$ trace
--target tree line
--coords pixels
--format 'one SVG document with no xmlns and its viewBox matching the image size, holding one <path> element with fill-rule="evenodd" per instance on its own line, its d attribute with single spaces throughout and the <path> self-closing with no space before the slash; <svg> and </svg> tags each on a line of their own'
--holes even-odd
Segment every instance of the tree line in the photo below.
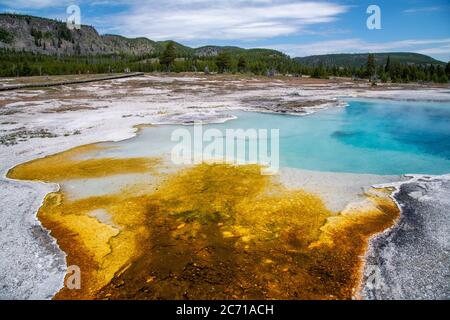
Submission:
<svg viewBox="0 0 450 320">
<path fill-rule="evenodd" d="M 317 78 L 329 78 L 330 76 L 339 77 L 352 77 L 355 79 L 368 79 L 374 82 L 379 81 L 385 83 L 389 81 L 396 83 L 421 82 L 448 83 L 450 76 L 450 61 L 446 66 L 430 64 L 425 65 L 415 64 L 408 64 L 392 61 L 389 56 L 385 64 L 376 64 L 374 55 L 369 53 L 366 66 L 348 68 L 332 66 L 325 66 L 321 65 L 313 67 L 311 76 Z"/>
<path fill-rule="evenodd" d="M 401 64 L 388 58 L 385 64 L 376 64 L 373 55 L 369 55 L 367 65 L 359 67 L 315 66 L 304 66 L 284 54 L 275 54 L 265 50 L 236 53 L 225 50 L 220 51 L 217 55 L 200 57 L 177 52 L 174 42 L 169 42 L 162 54 L 149 54 L 142 56 L 120 54 L 83 56 L 64 56 L 50 55 L 5 49 L 0 50 L 0 77 L 51 75 L 110 73 L 127 71 L 136 72 L 206 72 L 229 73 L 245 73 L 259 75 L 291 74 L 295 76 L 308 75 L 315 78 L 344 77 L 352 77 L 356 79 L 368 79 L 376 81 L 400 83 L 411 82 L 424 82 L 447 83 L 450 77 L 450 62 L 445 66 L 433 65 Z M 61 37 L 66 38 L 65 30 L 61 30 Z M 46 37 L 44 35 L 38 34 L 36 38 Z"/>
<path fill-rule="evenodd" d="M 169 43 L 166 48 L 160 55 L 151 54 L 140 56 L 120 54 L 100 55 L 88 55 L 66 56 L 48 55 L 23 51 L 17 51 L 6 49 L 0 49 L 0 77 L 20 76 L 53 75 L 122 72 L 126 70 L 133 72 L 201 72 L 207 71 L 217 73 L 249 73 L 257 75 L 266 75 L 272 71 L 282 74 L 300 74 L 305 73 L 305 69 L 287 56 L 281 55 L 270 55 L 263 53 L 242 54 L 238 55 L 226 52 L 222 52 L 215 56 L 208 56 L 200 57 L 193 55 L 186 55 L 177 53 L 173 45 Z"/>
</svg>

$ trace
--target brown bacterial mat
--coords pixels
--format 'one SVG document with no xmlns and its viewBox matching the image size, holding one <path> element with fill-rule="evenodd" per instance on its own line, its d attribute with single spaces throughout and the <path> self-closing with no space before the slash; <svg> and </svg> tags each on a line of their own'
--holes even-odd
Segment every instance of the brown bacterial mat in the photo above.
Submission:
<svg viewBox="0 0 450 320">
<path fill-rule="evenodd" d="M 350 299 L 356 296 L 363 256 L 370 236 L 391 226 L 398 217 L 400 211 L 390 198 L 388 190 L 379 190 L 366 195 L 365 203 L 337 214 L 328 210 L 319 197 L 301 190 L 289 190 L 275 182 L 273 178 L 261 175 L 259 165 L 233 166 L 225 164 L 201 164 L 167 176 L 158 188 L 138 193 L 133 186 L 116 194 L 71 200 L 62 191 L 48 195 L 38 214 L 38 218 L 57 240 L 60 247 L 68 256 L 68 265 L 78 265 L 82 270 L 82 290 L 62 289 L 54 299 Z M 8 176 L 15 179 L 38 180 L 56 182 L 69 179 L 103 177 L 118 174 L 154 171 L 160 160 L 147 158 L 75 160 L 77 155 L 95 150 L 96 146 L 87 146 L 27 163 L 12 169 Z M 108 223 L 94 215 L 100 209 L 112 216 Z"/>
</svg>

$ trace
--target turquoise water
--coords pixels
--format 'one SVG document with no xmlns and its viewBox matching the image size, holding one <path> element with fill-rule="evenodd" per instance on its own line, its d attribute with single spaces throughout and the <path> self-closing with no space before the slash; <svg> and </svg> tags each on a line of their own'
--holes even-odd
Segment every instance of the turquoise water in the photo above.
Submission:
<svg viewBox="0 0 450 320">
<path fill-rule="evenodd" d="M 366 173 L 385 175 L 404 174 L 408 173 L 439 174 L 450 173 L 450 103 L 396 102 L 374 100 L 372 101 L 349 101 L 348 108 L 328 109 L 306 117 L 274 114 L 247 112 L 237 112 L 238 119 L 221 124 L 208 125 L 203 129 L 216 128 L 223 132 L 227 129 L 280 129 L 280 166 L 331 172 Z M 145 129 L 138 137 L 130 140 L 112 144 L 115 148 L 107 151 L 109 156 L 131 156 L 156 155 L 168 152 L 176 144 L 170 141 L 172 130 L 185 126 L 163 126 Z M 192 127 L 188 127 L 192 132 Z"/>
</svg>

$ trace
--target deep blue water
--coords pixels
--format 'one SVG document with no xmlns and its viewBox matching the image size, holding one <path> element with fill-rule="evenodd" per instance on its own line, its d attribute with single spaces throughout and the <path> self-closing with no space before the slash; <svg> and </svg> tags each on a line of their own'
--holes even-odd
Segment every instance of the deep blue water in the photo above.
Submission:
<svg viewBox="0 0 450 320">
<path fill-rule="evenodd" d="M 381 174 L 387 175 L 413 173 L 432 174 L 450 173 L 450 103 L 396 102 L 380 100 L 370 101 L 349 101 L 348 108 L 330 109 L 306 117 L 273 114 L 241 112 L 236 113 L 239 119 L 222 124 L 206 126 L 217 128 L 223 131 L 228 128 L 280 129 L 280 166 L 322 171 Z M 119 143 L 122 154 L 140 154 L 144 145 L 153 152 L 166 151 L 170 141 L 170 133 L 179 126 L 161 126 L 163 127 L 145 129 L 141 135 L 134 139 Z"/>
<path fill-rule="evenodd" d="M 383 174 L 399 174 L 410 173 L 441 174 L 450 172 L 450 104 L 373 101 L 350 101 L 348 108 L 328 110 L 302 119 L 295 124 L 296 120 L 289 120 L 289 125 L 282 130 L 281 148 L 282 164 L 294 167 L 324 171 L 353 172 Z"/>
</svg>

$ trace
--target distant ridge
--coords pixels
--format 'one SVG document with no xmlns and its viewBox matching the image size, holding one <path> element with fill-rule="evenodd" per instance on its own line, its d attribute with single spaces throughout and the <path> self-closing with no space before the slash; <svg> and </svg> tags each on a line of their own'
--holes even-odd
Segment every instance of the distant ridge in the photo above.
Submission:
<svg viewBox="0 0 450 320">
<path fill-rule="evenodd" d="M 353 54 L 337 54 L 315 55 L 311 56 L 294 58 L 294 60 L 303 65 L 313 67 L 321 65 L 332 67 L 359 67 L 363 66 L 367 63 L 368 53 L 357 53 Z M 406 52 L 394 52 L 390 53 L 374 53 L 376 65 L 386 64 L 388 57 L 390 57 L 392 63 L 423 65 L 428 65 L 432 64 L 439 65 L 443 65 L 447 64 L 443 62 L 422 54 Z"/>
<path fill-rule="evenodd" d="M 63 22 L 46 18 L 6 13 L 0 13 L 0 48 L 17 50 L 45 54 L 52 54 L 72 56 L 77 55 L 101 55 L 120 54 L 141 56 L 146 55 L 158 55 L 163 51 L 169 42 L 174 42 L 178 55 L 183 56 L 191 56 L 208 57 L 215 56 L 224 50 L 232 54 L 256 53 L 279 56 L 287 56 L 279 51 L 265 49 L 246 49 L 228 46 L 223 47 L 217 46 L 206 46 L 198 48 L 190 48 L 174 41 L 153 41 L 144 37 L 134 38 L 127 38 L 123 36 L 110 34 L 100 35 L 94 27 L 83 25 L 79 30 L 69 31 Z"/>
</svg>

